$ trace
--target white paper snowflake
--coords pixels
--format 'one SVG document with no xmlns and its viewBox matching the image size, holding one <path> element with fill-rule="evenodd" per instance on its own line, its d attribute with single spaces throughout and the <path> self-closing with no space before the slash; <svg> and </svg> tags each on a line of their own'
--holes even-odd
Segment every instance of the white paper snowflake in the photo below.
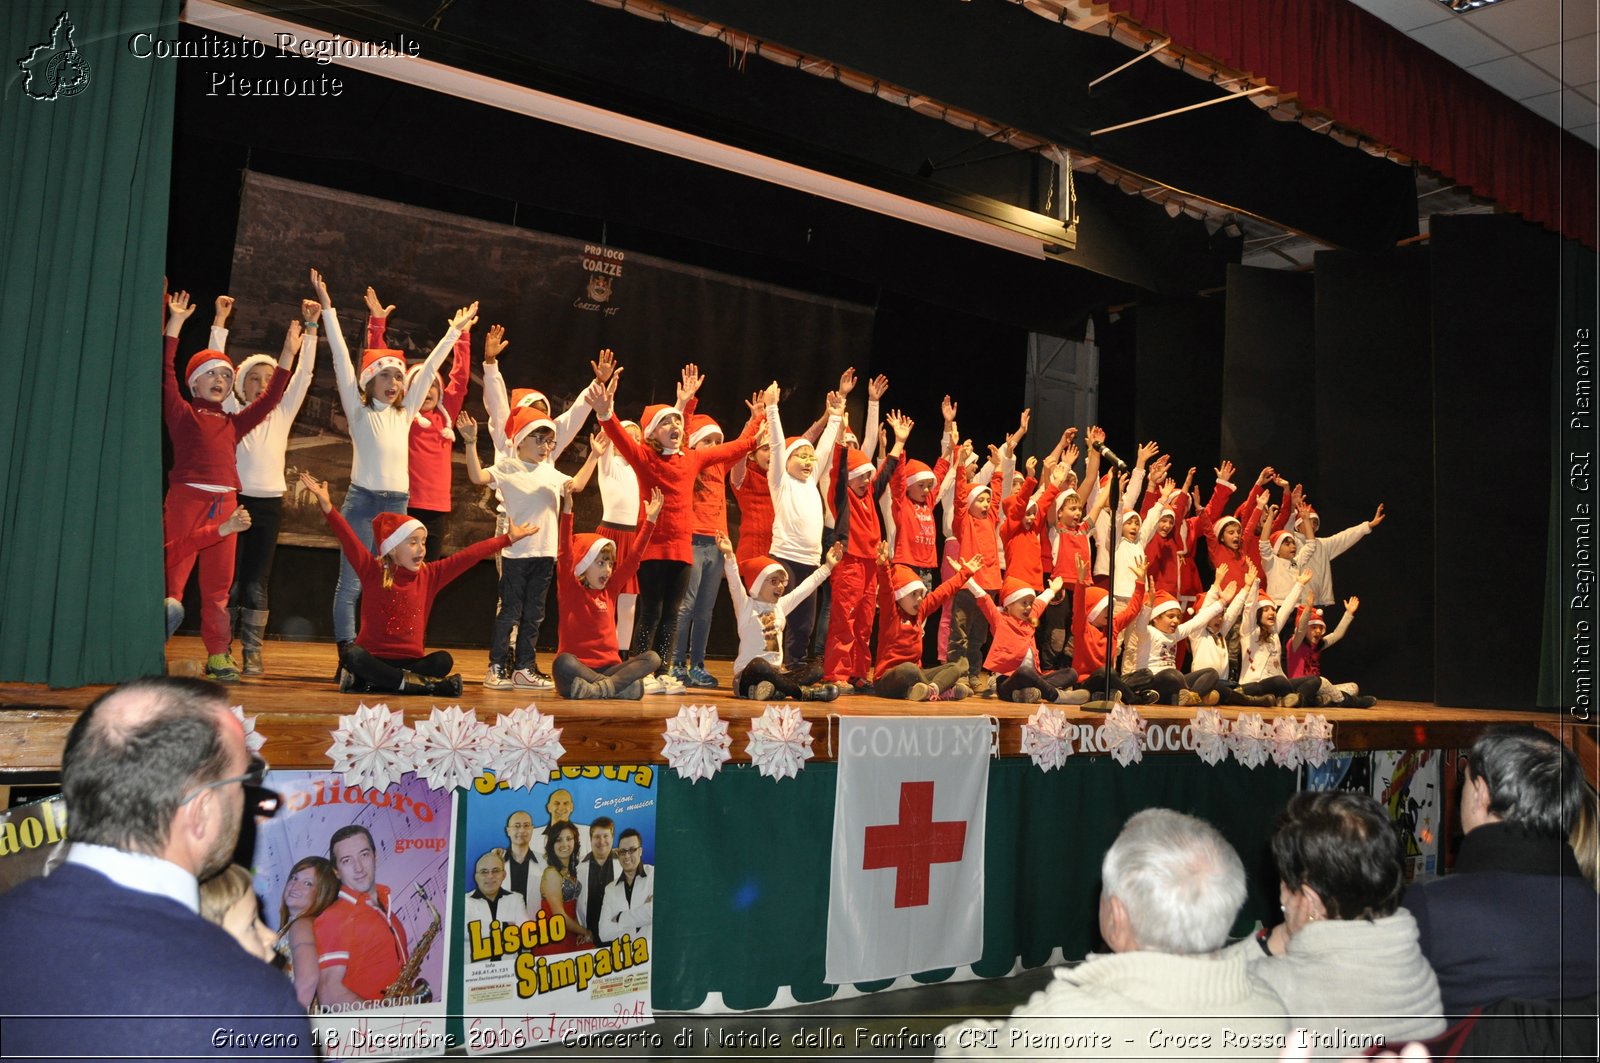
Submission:
<svg viewBox="0 0 1600 1063">
<path fill-rule="evenodd" d="M 488 729 L 473 713 L 455 705 L 443 709 L 433 708 L 428 719 L 417 723 L 415 730 L 417 743 L 414 757 L 416 770 L 435 789 L 451 790 L 470 785 L 486 768 L 489 758 Z"/>
<path fill-rule="evenodd" d="M 727 722 L 720 719 L 714 705 L 684 705 L 676 716 L 668 721 L 664 734 L 664 754 L 669 764 L 681 777 L 694 782 L 713 776 L 730 757 L 731 739 Z"/>
<path fill-rule="evenodd" d="M 1108 714 L 1101 728 L 1108 736 L 1105 746 L 1117 762 L 1122 766 L 1141 761 L 1147 722 L 1129 705 L 1120 703 Z"/>
<path fill-rule="evenodd" d="M 1272 760 L 1279 766 L 1293 770 L 1299 767 L 1303 757 L 1300 742 L 1303 732 L 1300 722 L 1291 715 L 1277 717 L 1272 725 L 1271 748 Z"/>
<path fill-rule="evenodd" d="M 788 705 L 776 706 L 768 705 L 761 716 L 752 720 L 747 748 L 747 754 L 763 776 L 779 779 L 795 777 L 813 755 L 812 723 L 804 719 L 799 709 Z"/>
<path fill-rule="evenodd" d="M 1061 710 L 1041 705 L 1021 728 L 1021 751 L 1030 756 L 1034 764 L 1045 772 L 1062 767 L 1067 757 L 1073 753 L 1072 729 L 1066 722 L 1065 713 Z"/>
<path fill-rule="evenodd" d="M 1299 743 L 1301 756 L 1304 762 L 1311 767 L 1320 767 L 1334 752 L 1333 738 L 1333 729 L 1330 722 L 1321 714 L 1309 714 L 1302 718 L 1302 732 Z"/>
<path fill-rule="evenodd" d="M 1260 713 L 1243 713 L 1236 718 L 1229 733 L 1229 744 L 1237 761 L 1247 768 L 1255 768 L 1266 762 L 1272 735 L 1271 730 Z"/>
<path fill-rule="evenodd" d="M 256 730 L 256 717 L 252 715 L 246 715 L 241 705 L 233 705 L 229 710 L 240 722 L 243 728 L 248 753 L 253 756 L 259 754 L 267 739 Z"/>
<path fill-rule="evenodd" d="M 560 740 L 561 730 L 552 718 L 531 704 L 509 714 L 499 714 L 488 735 L 489 765 L 499 780 L 514 789 L 530 788 L 549 779 L 565 749 Z"/>
<path fill-rule="evenodd" d="M 355 712 L 342 717 L 327 753 L 333 761 L 333 769 L 342 773 L 347 783 L 358 787 L 384 790 L 414 769 L 415 735 L 405 723 L 402 715 L 391 710 L 384 704 L 369 706 L 361 703 Z"/>
<path fill-rule="evenodd" d="M 1194 719 L 1186 728 L 1193 737 L 1193 743 L 1196 754 L 1208 765 L 1218 764 L 1227 758 L 1229 751 L 1228 741 L 1229 724 L 1218 710 L 1207 708 L 1197 709 Z"/>
</svg>

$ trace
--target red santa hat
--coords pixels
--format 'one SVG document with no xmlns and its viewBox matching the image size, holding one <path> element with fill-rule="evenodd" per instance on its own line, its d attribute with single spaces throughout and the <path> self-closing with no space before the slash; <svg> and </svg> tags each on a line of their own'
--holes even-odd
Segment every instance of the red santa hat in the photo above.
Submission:
<svg viewBox="0 0 1600 1063">
<path fill-rule="evenodd" d="M 525 388 L 513 389 L 510 395 L 510 402 L 513 409 L 526 408 L 540 402 L 544 403 L 547 413 L 549 409 L 549 401 L 545 394 L 537 389 Z"/>
<path fill-rule="evenodd" d="M 215 368 L 226 368 L 231 372 L 235 367 L 224 352 L 212 349 L 206 349 L 195 354 L 189 361 L 186 368 L 186 383 L 192 395 L 198 377 Z"/>
<path fill-rule="evenodd" d="M 1007 576 L 1002 586 L 1000 606 L 1003 608 L 1024 597 L 1033 597 L 1037 595 L 1037 590 L 1025 581 L 1019 578 Z"/>
<path fill-rule="evenodd" d="M 417 387 L 425 363 L 419 362 L 406 369 L 405 380 L 407 391 L 411 391 Z M 438 381 L 438 375 L 435 371 L 430 377 L 426 387 L 430 387 Z"/>
<path fill-rule="evenodd" d="M 787 436 L 783 449 L 783 457 L 785 461 L 795 453 L 802 446 L 814 449 L 812 442 L 805 435 Z"/>
<path fill-rule="evenodd" d="M 696 413 L 690 418 L 688 446 L 694 447 L 714 435 L 720 438 L 724 437 L 723 431 L 719 424 L 710 416 Z"/>
<path fill-rule="evenodd" d="M 907 566 L 895 564 L 890 571 L 890 584 L 894 599 L 898 601 L 918 590 L 925 589 L 926 585 L 918 574 Z"/>
<path fill-rule="evenodd" d="M 1257 607 L 1260 608 L 1270 606 L 1276 609 L 1278 604 L 1264 588 L 1258 592 L 1258 598 Z"/>
<path fill-rule="evenodd" d="M 987 484 L 981 483 L 969 483 L 962 501 L 964 505 L 971 505 L 975 500 L 979 493 L 990 493 L 990 488 Z"/>
<path fill-rule="evenodd" d="M 1169 611 L 1183 612 L 1183 607 L 1174 595 L 1165 591 L 1160 591 L 1156 593 L 1151 611 L 1151 620 Z"/>
<path fill-rule="evenodd" d="M 1223 532 L 1229 524 L 1239 524 L 1241 523 L 1237 517 L 1229 515 L 1224 517 L 1217 521 L 1214 527 L 1214 533 L 1219 540 Z"/>
<path fill-rule="evenodd" d="M 916 483 L 924 481 L 933 481 L 935 477 L 932 471 L 925 463 L 914 459 L 906 462 L 905 467 L 905 486 L 908 488 Z"/>
<path fill-rule="evenodd" d="M 573 576 L 580 579 L 583 574 L 600 556 L 607 546 L 615 548 L 613 540 L 595 533 L 581 533 L 573 537 L 572 550 L 577 559 L 573 567 Z"/>
<path fill-rule="evenodd" d="M 759 555 L 740 562 L 738 566 L 740 576 L 748 593 L 755 594 L 766 578 L 776 572 L 786 571 L 782 565 L 767 555 Z"/>
<path fill-rule="evenodd" d="M 846 461 L 849 480 L 862 476 L 870 475 L 873 471 L 873 466 L 869 457 L 863 452 L 857 449 L 851 448 L 847 450 Z"/>
<path fill-rule="evenodd" d="M 643 434 L 647 439 L 658 429 L 667 417 L 674 415 L 681 417 L 681 412 L 674 406 L 662 404 L 653 404 L 645 408 L 642 415 Z"/>
<path fill-rule="evenodd" d="M 1139 512 L 1133 509 L 1129 509 L 1124 511 L 1121 518 L 1120 523 L 1125 525 L 1129 520 L 1133 520 L 1142 524 L 1142 518 Z"/>
<path fill-rule="evenodd" d="M 1105 611 L 1110 600 L 1107 591 L 1103 588 L 1096 586 L 1089 586 L 1085 592 L 1085 619 L 1087 624 L 1094 624 Z"/>
<path fill-rule="evenodd" d="M 377 374 L 386 369 L 394 369 L 404 375 L 406 368 L 403 352 L 394 349 L 378 348 L 368 348 L 363 353 L 362 364 L 358 379 L 358 386 L 364 389 Z"/>
<path fill-rule="evenodd" d="M 1272 536 L 1271 543 L 1271 549 L 1275 554 L 1285 539 L 1297 539 L 1293 532 L 1286 530 L 1282 530 Z"/>
<path fill-rule="evenodd" d="M 418 530 L 426 530 L 421 522 L 402 513 L 385 512 L 377 515 L 372 522 L 375 557 L 383 558 Z"/>
<path fill-rule="evenodd" d="M 555 423 L 537 409 L 525 406 L 514 410 L 506 426 L 506 433 L 511 449 L 515 452 L 526 437 L 538 428 L 545 428 L 553 433 L 557 430 Z"/>
<path fill-rule="evenodd" d="M 1326 629 L 1327 625 L 1324 616 L 1323 610 L 1319 607 L 1302 607 L 1308 609 L 1310 614 L 1306 621 L 1308 630 L 1312 627 L 1321 627 Z"/>
<path fill-rule="evenodd" d="M 276 366 L 278 360 L 271 355 L 263 354 L 254 354 L 244 359 L 236 368 L 233 389 L 236 397 L 242 403 L 246 402 L 242 386 L 245 378 L 252 369 L 260 365 Z M 192 379 L 189 387 L 193 390 Z"/>
</svg>

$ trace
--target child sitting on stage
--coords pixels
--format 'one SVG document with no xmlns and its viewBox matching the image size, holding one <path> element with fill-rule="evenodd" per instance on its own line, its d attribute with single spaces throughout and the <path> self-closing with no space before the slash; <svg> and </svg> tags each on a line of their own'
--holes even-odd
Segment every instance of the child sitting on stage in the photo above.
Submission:
<svg viewBox="0 0 1600 1063">
<path fill-rule="evenodd" d="M 339 676 L 340 691 L 367 690 L 452 697 L 461 695 L 461 676 L 451 673 L 453 658 L 445 651 L 424 655 L 423 636 L 437 593 L 476 563 L 538 530 L 531 524 L 513 525 L 506 534 L 484 540 L 436 562 L 425 562 L 426 531 L 420 521 L 397 513 L 379 513 L 372 522 L 374 548 L 370 551 L 341 515 L 333 510 L 327 483 L 302 472 L 301 483 L 313 495 L 361 583 L 360 623 L 355 641 L 345 650 Z"/>
<path fill-rule="evenodd" d="M 1002 586 L 1000 606 L 996 606 L 987 594 L 979 593 L 975 581 L 969 580 L 968 588 L 993 631 L 993 641 L 984 665 L 996 678 L 996 695 L 1002 700 L 1024 703 L 1043 701 L 1081 704 L 1089 699 L 1088 691 L 1067 689 L 1077 682 L 1077 674 L 1071 667 L 1040 675 L 1034 654 L 1037 622 L 1052 599 L 1061 592 L 1063 584 L 1059 577 L 1053 578 L 1041 595 L 1021 579 L 1007 577 Z"/>
<path fill-rule="evenodd" d="M 1165 590 L 1155 591 L 1153 574 L 1146 583 L 1146 597 L 1154 596 L 1143 638 L 1137 650 L 1132 668 L 1123 677 L 1142 702 L 1148 698 L 1144 691 L 1154 690 L 1161 702 L 1186 706 L 1218 704 L 1221 694 L 1216 690 L 1218 671 L 1198 665 L 1186 674 L 1177 669 L 1177 650 L 1181 641 L 1206 628 L 1214 617 L 1221 615 L 1237 595 L 1238 585 L 1233 582 L 1222 588 L 1214 587 L 1199 612 L 1183 621 L 1183 609 L 1175 595 Z"/>
<path fill-rule="evenodd" d="M 820 666 L 783 670 L 785 618 L 827 578 L 843 554 L 844 544 L 836 541 L 823 560 L 794 590 L 785 593 L 789 579 L 786 568 L 771 557 L 763 556 L 737 562 L 732 543 L 722 534 L 717 545 L 724 558 L 724 570 L 735 608 L 740 644 L 734 667 L 734 692 L 738 697 L 764 701 L 775 696 L 832 702 L 839 693 L 833 684 L 818 684 Z"/>
<path fill-rule="evenodd" d="M 1313 577 L 1312 569 L 1306 568 L 1301 571 L 1287 596 L 1280 602 L 1275 602 L 1262 591 L 1254 602 L 1247 600 L 1240 628 L 1240 645 L 1243 663 L 1240 691 L 1251 696 L 1272 695 L 1283 708 L 1314 704 L 1320 686 L 1320 677 L 1308 676 L 1290 680 L 1282 669 L 1282 649 L 1277 630 L 1278 616 L 1292 609 Z"/>
<path fill-rule="evenodd" d="M 1087 585 L 1088 566 L 1080 557 L 1077 561 L 1077 581 L 1073 592 L 1074 603 L 1072 623 L 1074 652 L 1073 668 L 1081 676 L 1081 686 L 1093 695 L 1105 692 L 1108 687 L 1125 702 L 1134 702 L 1133 692 L 1115 671 L 1107 667 L 1107 661 L 1113 657 L 1124 630 L 1138 617 L 1143 607 L 1145 566 L 1142 553 L 1136 560 L 1133 570 L 1137 578 L 1132 599 L 1114 615 L 1111 646 L 1108 654 L 1104 617 L 1111 604 L 1109 592 L 1104 588 Z"/>
<path fill-rule="evenodd" d="M 563 488 L 556 569 L 560 645 L 552 667 L 556 692 L 567 699 L 612 698 L 639 700 L 643 695 L 643 679 L 659 669 L 661 661 L 655 652 L 647 650 L 623 662 L 620 657 L 614 613 L 616 599 L 635 572 L 652 535 L 665 500 L 660 488 L 653 489 L 645 510 L 644 523 L 620 555 L 614 539 L 595 533 L 573 534 L 572 480 Z"/>
<path fill-rule="evenodd" d="M 967 664 L 964 658 L 921 669 L 925 620 L 944 606 L 958 589 L 982 568 L 982 559 L 974 557 L 960 561 L 955 574 L 929 594 L 918 570 L 898 563 L 891 566 L 889 544 L 881 541 L 878 551 L 878 609 L 876 681 L 871 692 L 881 697 L 914 701 L 937 700 L 960 700 L 972 693 L 966 682 Z"/>
<path fill-rule="evenodd" d="M 1315 675 L 1322 679 L 1315 699 L 1316 704 L 1350 708 L 1367 708 L 1377 703 L 1374 697 L 1360 695 L 1358 686 L 1354 683 L 1333 684 L 1322 675 L 1320 665 L 1321 651 L 1342 639 L 1359 607 L 1359 597 L 1352 596 L 1344 602 L 1344 613 L 1335 629 L 1329 633 L 1321 608 L 1302 605 L 1298 622 L 1286 654 L 1288 675 L 1292 680 L 1307 675 Z"/>
</svg>

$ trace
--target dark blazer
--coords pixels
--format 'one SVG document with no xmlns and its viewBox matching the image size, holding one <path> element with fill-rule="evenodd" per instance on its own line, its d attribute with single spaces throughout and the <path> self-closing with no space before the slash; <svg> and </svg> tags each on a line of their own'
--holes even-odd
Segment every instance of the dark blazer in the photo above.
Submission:
<svg viewBox="0 0 1600 1063">
<path fill-rule="evenodd" d="M 171 899 L 124 888 L 97 871 L 68 862 L 46 878 L 33 879 L 0 896 L 0 935 L 9 975 L 0 1002 L 0 1040 L 8 1056 L 68 1055 L 87 1060 L 140 1056 L 152 1059 L 182 1057 L 315 1059 L 308 1019 L 286 975 L 247 952 L 227 933 Z"/>
<path fill-rule="evenodd" d="M 1402 902 L 1417 919 L 1423 951 L 1437 973 L 1445 1014 L 1456 1015 L 1509 998 L 1555 1001 L 1596 993 L 1597 897 L 1584 878 L 1565 839 L 1535 837 L 1506 822 L 1480 825 L 1465 836 L 1452 874 L 1408 890 Z"/>
</svg>

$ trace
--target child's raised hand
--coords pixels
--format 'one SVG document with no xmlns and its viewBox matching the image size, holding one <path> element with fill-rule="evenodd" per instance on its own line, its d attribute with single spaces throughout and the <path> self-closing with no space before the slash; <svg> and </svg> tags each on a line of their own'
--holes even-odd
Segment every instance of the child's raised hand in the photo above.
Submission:
<svg viewBox="0 0 1600 1063">
<path fill-rule="evenodd" d="M 984 560 L 982 554 L 976 554 L 971 557 L 961 560 L 958 567 L 969 579 L 975 576 L 983 568 Z"/>
<path fill-rule="evenodd" d="M 1136 464 L 1140 466 L 1146 466 L 1151 458 L 1156 457 L 1159 452 L 1159 444 L 1155 441 L 1151 440 L 1139 446 L 1136 452 Z"/>
<path fill-rule="evenodd" d="M 1374 529 L 1380 525 L 1385 518 L 1384 507 L 1382 503 L 1379 503 L 1373 517 L 1368 521 L 1369 527 Z"/>
<path fill-rule="evenodd" d="M 607 385 L 594 380 L 583 393 L 583 398 L 595 413 L 597 419 L 603 421 L 611 417 L 613 410 L 613 405 L 611 395 Z"/>
<path fill-rule="evenodd" d="M 333 305 L 330 298 L 325 278 L 320 272 L 313 268 L 310 272 L 310 278 L 313 289 L 322 309 L 329 309 Z"/>
<path fill-rule="evenodd" d="M 304 337 L 304 329 L 300 320 L 292 320 L 287 327 L 284 348 L 285 355 L 298 351 Z"/>
<path fill-rule="evenodd" d="M 1036 456 L 1031 455 L 1026 459 L 1025 466 L 1026 475 L 1031 479 L 1036 477 L 1038 466 L 1038 460 Z"/>
<path fill-rule="evenodd" d="M 365 303 L 368 310 L 369 316 L 382 319 L 387 317 L 395 308 L 395 304 L 389 304 L 386 308 L 372 286 L 368 286 L 365 291 L 364 296 Z"/>
<path fill-rule="evenodd" d="M 1237 581 L 1231 581 L 1219 591 L 1219 598 L 1224 605 L 1230 604 L 1237 594 L 1239 590 Z"/>
<path fill-rule="evenodd" d="M 504 338 L 504 325 L 496 324 L 490 327 L 486 335 L 483 357 L 484 363 L 494 363 L 509 344 Z"/>
<path fill-rule="evenodd" d="M 1064 429 L 1059 442 L 1060 447 L 1064 448 L 1073 443 L 1078 433 L 1078 428 L 1074 426 Z"/>
<path fill-rule="evenodd" d="M 826 397 L 826 407 L 830 416 L 843 416 L 845 404 L 845 395 L 838 391 L 830 391 Z"/>
<path fill-rule="evenodd" d="M 610 441 L 602 429 L 597 428 L 590 436 L 590 441 L 591 451 L 597 455 L 604 455 L 610 448 Z"/>
<path fill-rule="evenodd" d="M 312 323 L 318 321 L 322 308 L 320 303 L 314 299 L 302 299 L 300 306 L 301 318 L 302 322 Z"/>
<path fill-rule="evenodd" d="M 1313 570 L 1308 567 L 1301 570 L 1297 577 L 1297 582 L 1302 586 L 1309 584 L 1313 577 Z"/>
<path fill-rule="evenodd" d="M 469 331 L 476 323 L 479 306 L 479 301 L 474 301 L 469 306 L 459 309 L 449 322 L 449 327 L 456 329 L 461 332 Z"/>
<path fill-rule="evenodd" d="M 894 410 L 887 416 L 887 421 L 895 436 L 896 440 L 902 443 L 907 439 L 914 425 L 914 421 L 899 410 Z"/>
<path fill-rule="evenodd" d="M 944 420 L 948 423 L 955 421 L 957 413 L 958 405 L 951 398 L 948 394 L 943 397 L 941 404 L 941 412 Z"/>
<path fill-rule="evenodd" d="M 773 380 L 765 390 L 762 396 L 762 400 L 765 405 L 770 407 L 778 404 L 781 394 L 781 390 L 777 381 Z"/>
<path fill-rule="evenodd" d="M 839 380 L 838 392 L 843 396 L 848 396 L 855 388 L 857 380 L 854 368 L 850 367 L 843 372 Z"/>
<path fill-rule="evenodd" d="M 1003 457 L 1001 449 L 992 444 L 987 444 L 987 449 L 990 463 L 999 468 Z"/>
<path fill-rule="evenodd" d="M 1088 430 L 1087 438 L 1090 445 L 1097 447 L 1104 444 L 1105 440 L 1105 433 L 1102 427 L 1097 425 L 1091 425 Z"/>
<path fill-rule="evenodd" d="M 220 295 L 216 297 L 214 305 L 215 309 L 214 324 L 219 327 L 224 326 L 235 305 L 235 300 L 229 295 Z"/>
<path fill-rule="evenodd" d="M 1137 554 L 1131 564 L 1131 569 L 1137 580 L 1143 580 L 1146 576 L 1147 568 L 1146 559 L 1143 554 Z"/>
<path fill-rule="evenodd" d="M 1053 597 L 1059 595 L 1064 587 L 1064 582 L 1059 576 L 1055 576 L 1050 581 L 1048 586 Z"/>
<path fill-rule="evenodd" d="M 757 424 L 755 442 L 755 447 L 758 448 L 767 444 L 770 437 L 770 427 L 767 421 L 763 418 Z"/>
<path fill-rule="evenodd" d="M 470 445 L 476 442 L 478 430 L 478 423 L 467 411 L 462 410 L 456 419 L 455 426 L 466 443 Z"/>
<path fill-rule="evenodd" d="M 608 383 L 617 368 L 614 353 L 609 347 L 599 350 L 597 360 L 590 360 L 594 378 L 602 383 Z"/>
<path fill-rule="evenodd" d="M 1357 596 L 1352 596 L 1343 602 L 1346 613 L 1353 616 L 1357 611 L 1359 607 L 1360 601 Z"/>
<path fill-rule="evenodd" d="M 1075 465 L 1080 455 L 1080 451 L 1075 445 L 1068 443 L 1063 449 L 1062 453 L 1061 464 L 1069 469 Z"/>
<path fill-rule="evenodd" d="M 189 292 L 181 291 L 171 295 L 168 305 L 169 314 L 181 322 L 187 319 L 194 311 L 196 307 L 191 302 Z"/>
<path fill-rule="evenodd" d="M 646 520 L 653 522 L 657 519 L 664 505 L 664 495 L 659 487 L 654 487 L 646 504 Z"/>
<path fill-rule="evenodd" d="M 881 400 L 888 387 L 888 381 L 886 375 L 880 374 L 868 382 L 868 395 L 869 401 L 876 402 Z"/>
<path fill-rule="evenodd" d="M 1071 470 L 1069 461 L 1063 459 L 1050 470 L 1049 479 L 1051 486 L 1058 489 L 1064 485 L 1068 474 Z"/>
<path fill-rule="evenodd" d="M 537 533 L 539 529 L 538 525 L 529 522 L 524 524 L 511 524 L 508 528 L 506 533 L 509 540 L 513 543 Z"/>
<path fill-rule="evenodd" d="M 1257 486 L 1263 486 L 1267 483 L 1275 479 L 1276 475 L 1274 468 L 1270 466 L 1265 466 L 1258 477 Z"/>
<path fill-rule="evenodd" d="M 689 363 L 684 366 L 680 374 L 680 379 L 677 385 L 677 401 L 681 404 L 694 396 L 702 385 L 704 379 L 695 363 Z"/>
<path fill-rule="evenodd" d="M 888 541 L 880 539 L 876 552 L 876 560 L 878 565 L 882 567 L 889 567 L 891 563 L 891 556 Z"/>
<path fill-rule="evenodd" d="M 1218 467 L 1215 467 L 1216 478 L 1220 481 L 1231 481 L 1236 469 L 1233 463 L 1227 459 L 1223 459 Z"/>
<path fill-rule="evenodd" d="M 328 483 L 324 481 L 319 481 L 308 472 L 302 472 L 300 478 L 302 486 L 314 497 L 323 513 L 331 512 L 332 506 Z"/>
<path fill-rule="evenodd" d="M 734 547 L 726 534 L 722 532 L 718 532 L 716 536 L 716 546 L 724 558 L 731 558 L 735 556 Z"/>
<path fill-rule="evenodd" d="M 826 557 L 826 562 L 830 568 L 835 567 L 840 561 L 844 555 L 845 543 L 841 540 L 836 540 L 828 551 Z"/>
<path fill-rule="evenodd" d="M 1078 582 L 1083 583 L 1087 582 L 1087 566 L 1085 561 L 1080 555 L 1076 560 L 1076 570 Z"/>
<path fill-rule="evenodd" d="M 1118 479 L 1119 495 L 1125 495 L 1130 478 L 1130 473 L 1125 471 L 1118 474 Z"/>
</svg>

